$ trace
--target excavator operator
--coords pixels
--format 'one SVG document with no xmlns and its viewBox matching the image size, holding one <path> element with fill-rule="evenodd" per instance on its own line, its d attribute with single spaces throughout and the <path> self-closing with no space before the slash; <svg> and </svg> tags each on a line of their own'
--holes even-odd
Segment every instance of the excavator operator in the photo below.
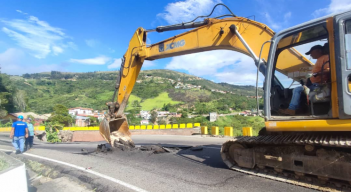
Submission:
<svg viewBox="0 0 351 192">
<path fill-rule="evenodd" d="M 314 45 L 309 51 L 304 54 L 309 55 L 314 59 L 318 59 L 312 69 L 312 76 L 307 80 L 307 84 L 302 86 L 297 87 L 293 89 L 293 94 L 288 108 L 286 109 L 280 109 L 279 112 L 283 115 L 288 115 L 292 116 L 295 115 L 297 109 L 298 109 L 300 101 L 301 94 L 303 91 L 308 94 L 311 91 L 318 87 L 321 83 L 329 81 L 328 80 L 328 75 L 323 75 L 325 74 L 329 74 L 329 55 L 324 52 L 323 50 L 325 50 L 323 46 L 319 45 Z"/>
</svg>

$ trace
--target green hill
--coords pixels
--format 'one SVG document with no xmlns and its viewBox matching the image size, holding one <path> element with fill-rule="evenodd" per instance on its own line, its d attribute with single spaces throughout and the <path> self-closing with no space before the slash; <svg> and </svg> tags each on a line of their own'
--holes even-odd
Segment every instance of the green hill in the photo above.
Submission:
<svg viewBox="0 0 351 192">
<path fill-rule="evenodd" d="M 251 109 L 255 107 L 255 99 L 250 99 L 246 97 L 255 95 L 255 88 L 252 86 L 239 86 L 222 83 L 217 83 L 191 75 L 169 70 L 145 70 L 140 73 L 136 84 L 130 97 L 127 110 L 136 109 L 150 110 L 154 108 L 160 109 L 166 107 L 178 110 L 185 107 L 193 113 L 206 113 L 210 111 L 216 111 L 224 113 L 228 113 L 232 109 L 237 111 L 245 109 Z M 8 89 L 11 96 L 6 96 L 14 103 L 12 107 L 7 109 L 10 112 L 25 111 L 31 111 L 39 113 L 51 113 L 53 105 L 62 104 L 68 107 L 87 107 L 99 110 L 106 110 L 105 102 L 111 101 L 118 72 L 112 72 L 64 73 L 53 71 L 52 72 L 29 74 L 25 74 L 21 77 L 1 74 L 4 80 L 3 82 Z M 22 95 L 25 107 L 19 106 L 13 98 Z M 226 94 L 218 92 L 223 91 L 227 92 Z M 262 95 L 262 89 L 260 89 L 260 95 Z"/>
</svg>

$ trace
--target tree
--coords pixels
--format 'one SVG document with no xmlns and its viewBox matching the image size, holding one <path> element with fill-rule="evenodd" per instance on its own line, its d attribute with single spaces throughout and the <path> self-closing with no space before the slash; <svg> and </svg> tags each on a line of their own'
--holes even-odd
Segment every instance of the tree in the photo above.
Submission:
<svg viewBox="0 0 351 192">
<path fill-rule="evenodd" d="M 91 127 L 92 126 L 98 126 L 99 124 L 99 122 L 97 118 L 95 117 L 89 117 Z"/>
<path fill-rule="evenodd" d="M 248 105 L 246 102 L 242 102 L 240 106 L 242 110 L 243 110 L 247 109 Z"/>
<path fill-rule="evenodd" d="M 156 111 L 152 111 L 151 114 L 151 119 L 150 119 L 153 124 L 156 122 L 157 118 L 158 115 Z"/>
<path fill-rule="evenodd" d="M 50 122 L 56 122 L 62 124 L 66 126 L 70 125 L 73 121 L 73 119 L 69 113 L 68 112 L 68 108 L 63 105 L 58 104 L 53 107 L 53 112 L 51 113 L 51 117 L 47 120 Z"/>
<path fill-rule="evenodd" d="M 21 111 L 25 111 L 26 109 L 26 92 L 22 90 L 18 90 L 15 95 L 14 94 L 13 100 L 15 104 L 15 106 L 17 109 L 17 110 Z"/>
<path fill-rule="evenodd" d="M 140 108 L 141 106 L 138 100 L 135 100 L 132 102 L 132 106 L 135 108 Z"/>
<path fill-rule="evenodd" d="M 182 114 L 181 118 L 188 118 L 188 113 L 187 112 L 183 110 L 181 113 Z"/>
<path fill-rule="evenodd" d="M 162 120 L 160 120 L 156 122 L 160 125 L 165 124 L 167 124 L 166 120 L 160 119 Z"/>
</svg>

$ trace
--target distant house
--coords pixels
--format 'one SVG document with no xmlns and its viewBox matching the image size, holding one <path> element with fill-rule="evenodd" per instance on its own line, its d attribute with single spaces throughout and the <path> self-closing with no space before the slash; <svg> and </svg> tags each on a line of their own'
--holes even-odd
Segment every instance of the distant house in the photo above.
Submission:
<svg viewBox="0 0 351 192">
<path fill-rule="evenodd" d="M 213 122 L 217 120 L 217 113 L 216 112 L 212 112 L 209 114 L 210 122 Z"/>
<path fill-rule="evenodd" d="M 169 114 L 171 115 L 169 116 L 180 118 L 182 114 L 180 113 L 173 112 Z"/>
<path fill-rule="evenodd" d="M 8 114 L 4 117 L 1 119 L 0 120 L 2 124 L 5 124 L 11 121 L 13 122 L 17 121 L 17 116 L 9 113 L 10 114 Z"/>
<path fill-rule="evenodd" d="M 142 111 L 144 110 L 140 111 L 140 117 L 146 120 L 151 118 L 151 113 L 150 115 L 149 111 Z"/>
<path fill-rule="evenodd" d="M 90 125 L 90 117 L 78 116 L 76 116 L 75 119 L 75 125 L 79 127 L 85 127 Z"/>
<path fill-rule="evenodd" d="M 93 115 L 93 109 L 89 108 L 75 107 L 77 108 L 70 108 L 69 110 L 69 114 L 74 115 L 72 116 L 79 115 Z"/>
<path fill-rule="evenodd" d="M 140 123 L 141 125 L 145 125 L 149 124 L 149 120 L 145 119 L 141 120 Z"/>
<path fill-rule="evenodd" d="M 159 116 L 166 116 L 170 114 L 170 112 L 168 111 L 158 111 L 157 113 L 159 118 Z"/>
</svg>

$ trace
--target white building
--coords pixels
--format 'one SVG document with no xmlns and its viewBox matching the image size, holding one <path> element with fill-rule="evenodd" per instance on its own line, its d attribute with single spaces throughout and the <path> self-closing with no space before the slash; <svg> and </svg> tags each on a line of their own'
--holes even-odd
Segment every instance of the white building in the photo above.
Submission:
<svg viewBox="0 0 351 192">
<path fill-rule="evenodd" d="M 149 124 L 149 120 L 143 119 L 145 120 L 141 120 L 140 123 L 141 125 L 145 125 Z"/>
<path fill-rule="evenodd" d="M 158 111 L 157 113 L 159 118 L 159 116 L 166 116 L 170 114 L 170 112 L 168 111 Z"/>
<path fill-rule="evenodd" d="M 75 107 L 77 108 L 70 108 L 69 110 L 69 114 L 72 115 L 76 116 L 77 115 L 93 115 L 93 109 L 89 108 Z"/>
<path fill-rule="evenodd" d="M 150 113 L 148 112 L 150 111 L 142 111 L 144 110 L 140 111 L 140 117 L 144 119 L 150 119 L 151 117 Z"/>
</svg>

